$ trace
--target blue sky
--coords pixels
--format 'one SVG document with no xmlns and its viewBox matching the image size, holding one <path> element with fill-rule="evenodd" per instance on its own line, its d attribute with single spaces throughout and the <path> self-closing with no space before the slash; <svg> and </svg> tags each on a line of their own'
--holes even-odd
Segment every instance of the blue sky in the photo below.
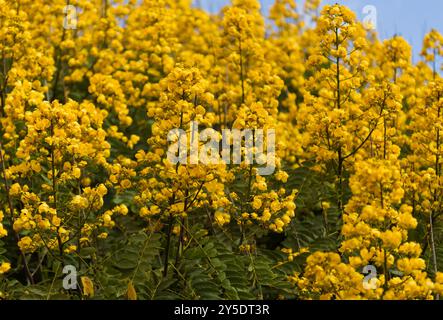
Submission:
<svg viewBox="0 0 443 320">
<path fill-rule="evenodd" d="M 433 28 L 443 32 L 443 0 L 323 0 L 323 4 L 332 4 L 337 2 L 348 6 L 355 12 L 360 19 L 364 18 L 363 8 L 368 5 L 376 6 L 377 12 L 377 31 L 381 39 L 385 39 L 391 37 L 396 33 L 403 36 L 413 47 L 414 53 L 414 60 L 418 59 L 418 55 L 421 49 L 423 36 Z M 202 6 L 211 11 L 217 11 L 224 5 L 228 4 L 230 0 L 199 0 Z M 266 11 L 273 2 L 273 0 L 261 0 Z M 300 8 L 304 5 L 302 0 L 296 0 Z"/>
</svg>

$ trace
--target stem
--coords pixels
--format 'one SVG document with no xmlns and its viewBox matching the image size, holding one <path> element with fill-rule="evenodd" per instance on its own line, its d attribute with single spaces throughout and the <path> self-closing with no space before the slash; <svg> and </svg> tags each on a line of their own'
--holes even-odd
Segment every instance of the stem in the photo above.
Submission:
<svg viewBox="0 0 443 320">
<path fill-rule="evenodd" d="M 185 195 L 184 206 L 184 216 L 182 216 L 180 224 L 180 232 L 179 239 L 177 247 L 175 263 L 176 267 L 177 266 L 179 261 L 181 252 L 183 247 L 184 237 L 184 231 L 185 219 L 186 221 L 185 215 L 187 210 L 187 206 L 189 191 L 189 189 L 186 189 Z"/>
<path fill-rule="evenodd" d="M 52 118 L 51 120 L 51 124 L 50 131 L 52 140 L 51 143 L 51 148 L 50 152 L 51 156 L 51 165 L 52 179 L 53 203 L 56 214 L 57 212 L 57 184 L 56 180 L 55 163 L 55 150 L 53 138 L 54 136 L 54 126 Z M 60 226 L 58 226 L 57 229 L 57 239 L 59 251 L 60 256 L 63 257 L 63 243 L 59 233 Z"/>
<path fill-rule="evenodd" d="M 384 262 L 383 266 L 384 276 L 385 280 L 383 285 L 384 293 L 388 290 L 388 278 L 389 276 L 387 266 L 387 256 L 386 249 L 382 249 L 384 250 Z"/>
<path fill-rule="evenodd" d="M 248 187 L 247 192 L 246 203 L 250 203 L 251 199 L 252 180 L 253 176 L 253 163 L 251 163 L 249 167 L 248 176 Z M 240 228 L 241 232 L 240 245 L 242 245 L 246 235 L 245 234 L 245 230 L 243 221 L 241 221 Z M 243 212 L 243 201 L 241 205 L 241 210 L 240 214 L 244 213 Z M 253 131 L 253 136 L 252 138 L 254 143 L 255 139 L 255 131 Z"/>
<path fill-rule="evenodd" d="M 171 241 L 172 233 L 172 229 L 174 221 L 174 216 L 171 211 L 169 214 L 168 228 L 167 235 L 167 239 L 164 256 L 164 263 L 163 276 L 165 277 L 167 276 L 169 260 L 169 254 Z M 175 203 L 176 193 L 174 190 L 172 197 L 169 202 L 170 206 Z M 183 123 L 183 112 L 181 112 L 180 115 L 180 129 L 182 129 Z M 176 173 L 178 173 L 179 166 L 180 162 L 178 161 L 175 168 Z M 178 140 L 180 145 L 181 142 L 181 132 Z M 184 99 L 184 94 L 183 92 L 182 99 Z M 180 153 L 180 148 L 178 152 Z"/>
<path fill-rule="evenodd" d="M 342 146 L 340 145 L 337 152 L 338 162 L 337 173 L 339 186 L 338 184 L 338 194 L 337 205 L 340 212 L 342 213 L 343 209 L 343 164 L 344 162 Z M 340 77 L 340 57 L 336 56 L 336 81 L 337 85 L 336 88 L 337 96 L 336 105 L 337 109 L 341 109 L 341 100 Z M 338 51 L 339 47 L 338 28 L 335 28 L 335 34 L 336 38 L 335 40 L 336 50 Z"/>
<path fill-rule="evenodd" d="M 436 275 L 438 271 L 438 269 L 437 259 L 435 247 L 434 232 L 433 227 L 434 217 L 431 213 L 429 223 L 430 221 L 430 238 L 432 251 L 432 255 L 434 272 Z"/>
<path fill-rule="evenodd" d="M 0 97 L 1 101 L 0 108 L 0 116 L 2 116 L 6 113 L 4 113 L 4 109 L 6 102 L 6 90 L 8 79 L 7 75 L 6 60 L 5 53 L 3 49 L 2 52 L 2 65 L 3 69 L 2 74 L 2 82 L 0 90 Z"/>
<path fill-rule="evenodd" d="M 326 209 L 322 206 L 323 216 L 323 221 L 325 229 L 326 235 L 329 234 L 328 221 L 328 214 Z"/>
<path fill-rule="evenodd" d="M 172 213 L 173 212 L 170 212 L 169 217 L 168 228 L 167 237 L 167 241 L 165 249 L 164 261 L 164 265 L 163 276 L 165 277 L 167 276 L 169 260 L 169 253 L 171 240 L 173 221 L 174 223 L 174 217 Z M 174 199 L 174 198 L 175 197 L 171 198 Z"/>
</svg>

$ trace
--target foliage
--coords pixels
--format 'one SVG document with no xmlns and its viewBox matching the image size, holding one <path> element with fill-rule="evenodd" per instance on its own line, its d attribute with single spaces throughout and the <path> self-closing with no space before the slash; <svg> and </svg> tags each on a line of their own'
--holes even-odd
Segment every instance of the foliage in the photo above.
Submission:
<svg viewBox="0 0 443 320">
<path fill-rule="evenodd" d="M 437 64 L 443 53 L 443 38 L 435 29 L 425 36 L 421 61 L 413 65 L 410 45 L 398 35 L 382 42 L 356 18 L 354 13 L 343 5 L 320 6 L 320 0 L 307 1 L 301 10 L 294 0 L 276 0 L 265 20 L 258 0 L 234 0 L 218 14 L 212 14 L 192 5 L 190 0 L 33 0 L 0 0 L 0 299 L 438 299 L 443 292 L 443 186 L 443 82 Z M 220 146 L 235 141 L 235 130 L 253 132 L 252 140 L 257 140 L 260 130 L 276 132 L 261 146 L 268 151 L 265 156 L 246 140 L 237 145 L 241 158 L 236 164 L 233 156 L 207 147 L 206 139 L 194 139 L 195 124 Z M 362 270 L 371 265 L 377 272 L 368 283 Z M 275 158 L 272 175 L 263 174 L 263 165 Z M 249 152 L 255 152 L 255 162 L 248 161 Z M 181 160 L 172 164 L 170 155 Z M 68 278 L 75 286 L 65 285 Z"/>
</svg>

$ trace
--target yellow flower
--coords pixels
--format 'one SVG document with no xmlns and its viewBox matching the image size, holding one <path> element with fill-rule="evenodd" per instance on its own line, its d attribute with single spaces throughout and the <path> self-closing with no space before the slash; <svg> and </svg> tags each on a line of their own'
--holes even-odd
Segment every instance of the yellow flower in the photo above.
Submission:
<svg viewBox="0 0 443 320">
<path fill-rule="evenodd" d="M 67 254 L 69 254 L 75 252 L 77 250 L 77 246 L 75 245 L 71 245 L 63 251 Z"/>
<path fill-rule="evenodd" d="M 9 187 L 11 188 L 9 189 L 10 193 L 11 196 L 15 196 L 19 195 L 20 191 L 21 193 L 21 188 L 19 184 L 17 183 L 15 183 Z"/>
<path fill-rule="evenodd" d="M 104 232 L 102 234 L 101 232 L 98 236 L 99 239 L 106 239 L 108 237 L 108 233 Z"/>
<path fill-rule="evenodd" d="M 93 297 L 95 292 L 94 289 L 94 285 L 92 281 L 89 277 L 83 276 L 81 277 L 81 281 L 83 289 L 83 295 L 91 298 Z"/>
<path fill-rule="evenodd" d="M 99 196 L 104 197 L 107 193 L 108 191 L 106 187 L 104 186 L 106 185 L 101 184 L 97 187 L 97 191 L 98 195 L 101 195 Z"/>
<path fill-rule="evenodd" d="M 389 248 L 394 249 L 398 248 L 400 246 L 402 239 L 402 234 L 398 231 L 394 231 L 388 230 L 380 234 L 380 238 L 383 242 L 384 245 Z"/>
<path fill-rule="evenodd" d="M 255 197 L 253 201 L 252 206 L 255 209 L 253 210 L 257 210 L 261 208 L 262 206 L 262 201 L 259 199 L 261 198 Z"/>
<path fill-rule="evenodd" d="M 121 186 L 126 189 L 130 188 L 132 184 L 130 180 L 126 179 L 124 181 L 123 179 L 120 183 Z"/>
<path fill-rule="evenodd" d="M 26 237 L 21 238 L 19 242 L 18 241 L 18 245 L 21 251 L 26 253 L 29 252 L 33 252 L 35 248 L 35 246 L 32 239 L 28 236 L 24 236 Z"/>
<path fill-rule="evenodd" d="M 5 273 L 9 271 L 11 268 L 11 264 L 7 262 L 2 262 L 0 266 L 0 275 Z"/>
<path fill-rule="evenodd" d="M 323 209 L 324 210 L 328 210 L 330 207 L 330 203 L 325 201 L 324 200 L 321 204 L 321 205 Z"/>
</svg>

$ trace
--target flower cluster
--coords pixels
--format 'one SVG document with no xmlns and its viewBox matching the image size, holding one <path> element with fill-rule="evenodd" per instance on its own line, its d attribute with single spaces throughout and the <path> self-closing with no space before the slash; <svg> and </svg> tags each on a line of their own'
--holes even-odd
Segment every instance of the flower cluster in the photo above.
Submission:
<svg viewBox="0 0 443 320">
<path fill-rule="evenodd" d="M 424 39 L 421 62 L 413 64 L 410 45 L 399 35 L 381 42 L 373 31 L 368 31 L 351 10 L 340 4 L 321 6 L 320 0 L 306 0 L 301 11 L 295 0 L 275 0 L 266 18 L 258 0 L 233 0 L 216 15 L 203 10 L 188 0 L 101 1 L 67 0 L 0 0 L 0 298 L 25 298 L 49 284 L 44 297 L 121 298 L 218 298 L 423 299 L 438 299 L 443 292 L 441 215 L 443 200 L 443 80 L 438 70 L 443 51 L 443 37 L 434 29 Z M 81 287 L 73 291 L 63 287 L 61 272 L 64 266 L 75 266 L 81 278 Z M 367 269 L 373 272 L 370 282 L 365 279 Z M 23 290 L 24 284 L 36 290 Z"/>
</svg>

